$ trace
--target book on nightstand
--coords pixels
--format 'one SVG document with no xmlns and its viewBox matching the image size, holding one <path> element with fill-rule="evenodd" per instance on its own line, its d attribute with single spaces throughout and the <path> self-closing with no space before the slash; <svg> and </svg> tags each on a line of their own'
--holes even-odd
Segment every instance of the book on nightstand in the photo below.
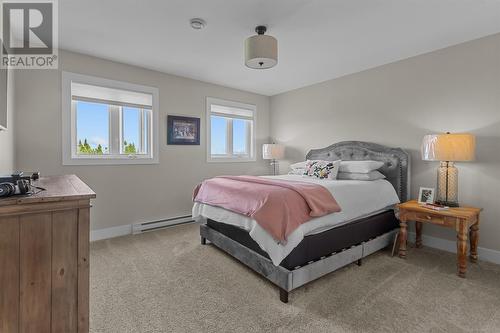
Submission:
<svg viewBox="0 0 500 333">
<path fill-rule="evenodd" d="M 450 208 L 450 207 L 438 204 L 430 203 L 421 204 L 421 206 L 422 206 L 429 209 L 438 211 L 447 210 Z"/>
</svg>

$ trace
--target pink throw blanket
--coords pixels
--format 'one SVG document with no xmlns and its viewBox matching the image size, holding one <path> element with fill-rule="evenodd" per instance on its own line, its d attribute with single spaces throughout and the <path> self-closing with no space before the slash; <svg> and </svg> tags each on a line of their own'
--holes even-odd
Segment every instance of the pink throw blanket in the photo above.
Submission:
<svg viewBox="0 0 500 333">
<path fill-rule="evenodd" d="M 276 180 L 253 176 L 222 176 L 207 180 L 197 186 L 194 191 L 193 200 L 204 204 L 221 207 L 230 211 L 252 217 L 257 223 L 279 241 L 286 241 L 287 237 L 302 224 L 314 217 L 318 217 L 342 210 L 332 195 L 325 187 L 316 184 L 294 181 Z"/>
</svg>

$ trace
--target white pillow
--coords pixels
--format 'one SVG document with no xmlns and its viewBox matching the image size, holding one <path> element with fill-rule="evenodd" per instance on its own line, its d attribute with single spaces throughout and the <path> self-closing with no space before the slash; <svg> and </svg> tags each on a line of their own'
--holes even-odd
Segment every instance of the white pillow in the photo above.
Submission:
<svg viewBox="0 0 500 333">
<path fill-rule="evenodd" d="M 342 180 L 354 180 L 371 181 L 380 179 L 384 179 L 387 177 L 378 171 L 375 170 L 368 173 L 357 173 L 339 172 L 337 176 L 337 179 Z"/>
<path fill-rule="evenodd" d="M 307 160 L 306 167 L 304 173 L 305 176 L 316 177 L 314 178 L 333 180 L 337 179 L 337 175 L 339 171 L 340 161 L 341 160 L 333 161 L 311 160 Z"/>
<path fill-rule="evenodd" d="M 298 162 L 290 165 L 290 169 L 291 169 L 288 174 L 293 175 L 304 175 L 306 167 L 307 161 L 302 161 L 304 162 Z"/>
<path fill-rule="evenodd" d="M 384 162 L 378 161 L 368 160 L 366 160 L 362 161 L 341 161 L 339 172 L 360 173 L 368 173 L 372 171 L 376 170 L 380 168 L 384 165 Z"/>
<path fill-rule="evenodd" d="M 291 169 L 305 169 L 306 167 L 307 161 L 302 161 L 304 162 L 298 162 L 291 165 L 290 166 Z"/>
<path fill-rule="evenodd" d="M 291 168 L 291 170 L 287 173 L 290 175 L 304 175 L 306 169 L 304 168 Z"/>
</svg>

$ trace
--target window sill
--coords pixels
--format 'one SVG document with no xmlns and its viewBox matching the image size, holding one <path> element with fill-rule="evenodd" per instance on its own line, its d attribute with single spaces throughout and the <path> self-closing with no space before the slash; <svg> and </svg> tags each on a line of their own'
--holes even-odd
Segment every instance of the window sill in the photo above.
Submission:
<svg viewBox="0 0 500 333">
<path fill-rule="evenodd" d="M 158 164 L 159 162 L 158 158 L 137 157 L 133 158 L 126 156 L 121 157 L 75 157 L 68 159 L 63 159 L 63 165 L 137 165 L 154 164 Z"/>
<path fill-rule="evenodd" d="M 208 163 L 233 163 L 252 162 L 256 162 L 256 158 L 226 158 L 222 157 L 218 158 L 214 158 L 208 157 L 207 160 Z"/>
</svg>

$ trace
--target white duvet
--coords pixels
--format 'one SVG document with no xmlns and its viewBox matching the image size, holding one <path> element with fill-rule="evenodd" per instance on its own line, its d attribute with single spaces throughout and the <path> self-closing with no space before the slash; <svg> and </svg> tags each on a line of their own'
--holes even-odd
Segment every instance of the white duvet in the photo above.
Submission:
<svg viewBox="0 0 500 333">
<path fill-rule="evenodd" d="M 341 208 L 341 212 L 329 214 L 321 217 L 312 219 L 302 225 L 289 235 L 286 244 L 279 243 L 252 218 L 217 207 L 195 202 L 192 211 L 193 216 L 196 220 L 203 219 L 210 219 L 239 227 L 247 231 L 251 237 L 263 250 L 267 252 L 274 265 L 279 265 L 284 258 L 308 235 L 322 232 L 348 223 L 359 218 L 369 216 L 390 208 L 399 201 L 396 191 L 388 181 L 383 179 L 372 181 L 338 180 L 325 180 L 297 175 L 281 175 L 279 176 L 265 176 L 268 178 L 308 182 L 322 185 L 330 191 Z"/>
</svg>

